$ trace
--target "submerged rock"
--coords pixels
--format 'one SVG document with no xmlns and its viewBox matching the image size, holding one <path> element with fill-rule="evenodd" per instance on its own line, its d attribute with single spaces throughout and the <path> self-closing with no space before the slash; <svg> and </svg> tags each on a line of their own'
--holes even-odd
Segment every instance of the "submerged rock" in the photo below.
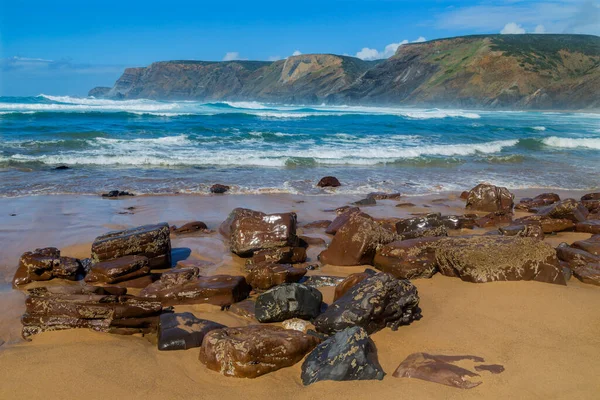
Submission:
<svg viewBox="0 0 600 400">
<path fill-rule="evenodd" d="M 491 212 L 502 211 L 511 212 L 514 204 L 514 195 L 509 192 L 507 188 L 486 184 L 480 184 L 469 191 L 467 198 L 466 207 L 468 209 Z"/>
<path fill-rule="evenodd" d="M 406 280 L 399 280 L 386 273 L 378 273 L 364 280 L 353 287 L 345 294 L 329 306 L 326 310 L 313 321 L 317 331 L 326 334 L 331 334 L 353 326 L 359 326 L 363 328 L 370 334 L 386 327 L 396 330 L 399 326 L 409 324 L 413 321 L 421 318 L 421 311 L 419 307 L 419 298 L 416 287 Z"/>
<path fill-rule="evenodd" d="M 114 190 L 104 194 L 102 194 L 103 199 L 104 198 L 108 198 L 115 199 L 121 197 L 127 197 L 134 196 L 136 195 L 125 191 Z"/>
<path fill-rule="evenodd" d="M 320 344 L 307 356 L 302 366 L 302 381 L 304 385 L 309 385 L 318 381 L 328 380 L 337 381 L 364 380 L 382 380 L 385 374 L 378 362 L 374 344 L 364 329 L 355 325 L 337 333 Z"/>
<path fill-rule="evenodd" d="M 160 317 L 158 329 L 158 350 L 184 350 L 196 347 L 200 347 L 205 336 L 209 332 L 218 329 L 226 328 L 226 326 L 212 321 L 196 318 L 192 313 L 187 312 L 183 313 L 163 313 Z"/>
<path fill-rule="evenodd" d="M 225 376 L 244 378 L 255 378 L 273 371 L 293 365 L 299 361 L 319 343 L 319 339 L 295 330 L 290 330 L 274 326 L 254 325 L 237 328 L 226 328 L 209 332 L 204 338 L 200 353 L 200 360 L 207 368 L 219 372 Z"/>
<path fill-rule="evenodd" d="M 260 322 L 279 322 L 293 318 L 298 318 L 308 320 L 314 318 L 319 315 L 322 301 L 322 295 L 319 290 L 296 283 L 280 284 L 257 297 L 255 305 L 255 313 L 256 319 Z"/>
</svg>

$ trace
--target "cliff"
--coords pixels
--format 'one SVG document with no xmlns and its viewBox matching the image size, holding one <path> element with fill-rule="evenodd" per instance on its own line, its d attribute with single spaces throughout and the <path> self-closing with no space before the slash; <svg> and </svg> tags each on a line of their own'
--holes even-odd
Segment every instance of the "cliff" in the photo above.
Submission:
<svg viewBox="0 0 600 400">
<path fill-rule="evenodd" d="M 191 61 L 156 62 L 145 68 L 128 68 L 111 89 L 93 89 L 90 94 L 95 93 L 111 98 L 139 98 L 206 101 L 231 100 L 251 100 L 278 103 L 295 103 L 372 104 L 485 108 L 540 109 L 596 109 L 600 107 L 600 37 L 587 35 L 485 35 L 450 38 L 400 46 L 395 55 L 387 60 L 365 61 L 353 57 L 324 54 L 301 55 L 274 62 L 246 61 L 213 62 Z"/>
</svg>

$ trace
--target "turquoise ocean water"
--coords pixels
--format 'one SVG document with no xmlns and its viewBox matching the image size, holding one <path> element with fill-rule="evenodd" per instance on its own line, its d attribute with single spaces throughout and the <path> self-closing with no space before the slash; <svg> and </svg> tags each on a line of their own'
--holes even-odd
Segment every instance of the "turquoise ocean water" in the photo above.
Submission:
<svg viewBox="0 0 600 400">
<path fill-rule="evenodd" d="M 314 187 L 316 182 L 323 175 L 336 175 L 344 185 L 335 192 L 360 194 L 375 191 L 398 191 L 408 194 L 421 194 L 450 190 L 462 190 L 484 181 L 512 188 L 533 188 L 596 189 L 600 187 L 600 115 L 580 113 L 514 112 L 339 106 L 286 106 L 247 102 L 168 102 L 145 100 L 120 101 L 39 95 L 35 97 L 0 97 L 0 196 L 16 196 L 67 193 L 95 194 L 115 189 L 144 193 L 206 193 L 213 183 L 229 184 L 238 193 L 276 192 L 316 194 L 334 193 Z M 57 165 L 68 165 L 69 170 L 54 170 Z"/>
</svg>

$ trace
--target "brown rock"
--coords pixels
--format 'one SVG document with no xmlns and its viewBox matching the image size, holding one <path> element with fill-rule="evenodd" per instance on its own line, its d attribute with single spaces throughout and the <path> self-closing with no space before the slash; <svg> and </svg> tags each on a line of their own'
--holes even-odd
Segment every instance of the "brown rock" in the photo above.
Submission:
<svg viewBox="0 0 600 400">
<path fill-rule="evenodd" d="M 577 279 L 584 283 L 593 285 L 600 286 L 600 262 L 596 263 L 590 264 L 583 266 L 575 266 L 572 268 L 573 274 Z"/>
<path fill-rule="evenodd" d="M 266 262 L 253 265 L 246 279 L 248 283 L 254 288 L 264 290 L 283 283 L 289 283 L 298 282 L 308 271 L 304 268 L 297 268 L 284 264 L 277 264 Z"/>
<path fill-rule="evenodd" d="M 199 232 L 203 232 L 208 231 L 208 227 L 204 222 L 198 221 L 194 221 L 185 224 L 177 229 L 176 225 L 171 227 L 171 232 L 179 235 L 183 234 L 187 234 Z"/>
<path fill-rule="evenodd" d="M 59 249 L 53 248 L 43 248 L 30 252 L 23 253 L 19 260 L 19 265 L 13 279 L 13 284 L 15 287 L 29 283 L 33 281 L 45 281 L 56 278 L 71 280 L 76 280 L 78 274 L 82 272 L 81 264 L 79 260 L 71 257 L 61 257 Z"/>
<path fill-rule="evenodd" d="M 400 203 L 396 205 L 396 207 L 405 208 L 411 207 L 415 207 L 416 205 L 414 203 L 410 203 L 409 202 L 405 203 Z"/>
<path fill-rule="evenodd" d="M 391 274 L 397 278 L 402 279 L 431 278 L 437 271 L 437 263 L 435 253 L 435 243 L 441 239 L 441 237 L 427 237 L 393 242 L 379 248 L 376 253 L 374 260 L 374 265 L 377 269 Z"/>
<path fill-rule="evenodd" d="M 512 236 L 531 237 L 543 240 L 545 236 L 541 225 L 513 225 L 515 224 L 504 227 L 500 227 L 499 230 L 500 233 L 505 236 Z"/>
<path fill-rule="evenodd" d="M 462 191 L 459 197 L 459 198 L 463 200 L 467 200 L 469 196 L 469 191 Z"/>
<path fill-rule="evenodd" d="M 300 240 L 305 242 L 306 243 L 311 246 L 326 246 L 326 241 L 319 237 L 315 237 L 302 235 L 298 237 Z"/>
<path fill-rule="evenodd" d="M 583 206 L 587 208 L 590 213 L 598 213 L 600 210 L 600 199 L 596 200 L 586 200 L 582 201 Z M 589 215 L 588 218 L 589 220 Z"/>
<path fill-rule="evenodd" d="M 255 318 L 255 301 L 251 299 L 246 299 L 239 302 L 232 304 L 229 310 L 231 312 L 242 317 L 253 320 L 257 322 Z"/>
<path fill-rule="evenodd" d="M 373 259 L 377 246 L 391 242 L 398 237 L 379 225 L 369 217 L 368 218 L 359 214 L 355 214 L 350 217 L 348 222 L 337 232 L 328 248 L 319 254 L 319 259 L 323 264 L 327 264 L 344 266 L 355 265 L 372 264 Z"/>
<path fill-rule="evenodd" d="M 534 238 L 510 236 L 474 236 L 472 237 L 464 237 L 444 238 L 436 243 L 436 257 L 440 272 L 447 276 L 454 276 L 466 281 L 480 283 L 494 281 L 534 280 L 538 281 L 566 285 L 554 248 L 547 244 Z"/>
<path fill-rule="evenodd" d="M 597 193 L 590 193 L 585 195 L 581 197 L 581 201 L 594 200 L 600 200 L 600 192 L 595 192 Z"/>
<path fill-rule="evenodd" d="M 329 220 L 317 220 L 319 221 L 315 221 L 305 224 L 303 227 L 307 229 L 316 228 L 326 228 L 333 222 Z"/>
<path fill-rule="evenodd" d="M 570 246 L 565 243 L 560 245 L 556 249 L 557 257 L 561 260 L 568 263 L 569 267 L 573 269 L 577 266 L 585 266 L 589 264 L 593 264 L 600 263 L 600 257 L 580 248 Z"/>
<path fill-rule="evenodd" d="M 320 342 L 316 337 L 307 335 L 301 332 L 274 326 L 254 326 L 235 328 L 227 328 L 209 332 L 204 338 L 200 353 L 200 360 L 207 368 L 219 372 L 223 375 L 244 378 L 254 378 L 293 365 L 298 362 Z"/>
<path fill-rule="evenodd" d="M 592 254 L 593 255 L 600 256 L 600 235 L 595 235 L 590 238 L 585 240 L 577 241 L 572 243 L 572 247 L 583 250 Z"/>
<path fill-rule="evenodd" d="M 507 212 L 503 211 L 499 211 L 497 212 L 493 212 L 486 215 L 476 220 L 476 224 L 481 228 L 497 226 L 504 224 L 510 224 L 512 221 L 512 213 Z"/>
<path fill-rule="evenodd" d="M 230 188 L 229 186 L 220 184 L 215 184 L 211 186 L 210 191 L 211 193 L 216 194 L 222 194 L 228 191 Z"/>
<path fill-rule="evenodd" d="M 589 212 L 581 203 L 574 199 L 567 199 L 560 202 L 538 209 L 537 215 L 544 216 L 556 219 L 567 219 L 572 221 L 575 223 L 585 221 L 589 213 Z"/>
<path fill-rule="evenodd" d="M 86 275 L 85 280 L 87 282 L 92 282 L 115 283 L 137 278 L 149 274 L 150 270 L 148 266 L 148 258 L 143 256 L 130 255 L 107 261 L 103 261 L 92 265 L 90 272 Z"/>
<path fill-rule="evenodd" d="M 197 304 L 206 303 L 224 307 L 247 298 L 250 291 L 250 287 L 246 282 L 245 278 L 241 276 L 219 275 L 193 278 L 186 282 L 177 284 L 173 284 L 163 281 L 158 281 L 147 287 L 140 292 L 140 296 L 145 298 L 156 299 L 166 306 L 180 304 Z"/>
<path fill-rule="evenodd" d="M 251 259 L 247 260 L 246 264 L 257 264 L 265 262 L 280 264 L 294 264 L 306 262 L 306 249 L 302 247 L 291 247 L 287 246 L 274 249 L 261 250 L 254 253 Z"/>
<path fill-rule="evenodd" d="M 191 267 L 180 267 L 172 269 L 162 273 L 160 277 L 160 283 L 166 287 L 171 287 L 183 284 L 196 278 L 200 277 L 200 268 L 193 266 Z"/>
<path fill-rule="evenodd" d="M 548 205 L 553 204 L 560 201 L 560 197 L 556 194 L 552 193 L 544 193 L 537 196 L 532 199 L 531 198 L 521 199 L 519 203 L 515 205 L 515 209 L 526 211 L 530 211 L 533 209 Z"/>
<path fill-rule="evenodd" d="M 160 317 L 160 321 L 158 327 L 158 349 L 163 351 L 170 350 L 184 350 L 201 346 L 203 340 L 207 333 L 214 330 L 225 328 L 226 326 L 207 320 L 196 318 L 192 313 L 187 312 L 183 313 L 163 313 Z"/>
<path fill-rule="evenodd" d="M 586 221 L 580 222 L 576 224 L 575 229 L 578 232 L 582 232 L 594 234 L 600 234 L 600 220 L 588 220 Z"/>
<path fill-rule="evenodd" d="M 556 219 L 548 217 L 537 215 L 532 215 L 513 220 L 513 224 L 518 225 L 537 225 L 541 226 L 543 233 L 547 234 L 552 233 L 573 230 L 575 225 L 571 220 L 565 219 Z"/>
<path fill-rule="evenodd" d="M 508 191 L 508 189 L 487 184 L 479 184 L 469 192 L 467 199 L 466 208 L 468 209 L 491 212 L 501 211 L 512 212 L 514 195 Z"/>
<path fill-rule="evenodd" d="M 321 178 L 319 182 L 317 184 L 318 187 L 337 187 L 341 186 L 341 184 L 337 178 L 332 176 L 328 176 Z"/>
<path fill-rule="evenodd" d="M 144 256 L 148 258 L 148 265 L 151 269 L 156 268 L 171 268 L 171 251 L 170 230 L 168 224 L 164 223 L 153 225 L 147 225 L 135 228 L 119 231 L 110 232 L 97 238 L 92 245 L 92 260 L 94 264 L 103 261 L 110 261 L 121 257 L 133 255 Z"/>
<path fill-rule="evenodd" d="M 356 273 L 352 274 L 347 277 L 340 283 L 336 286 L 334 294 L 334 302 L 340 298 L 345 294 L 352 288 L 359 283 L 368 278 L 376 273 L 373 269 L 365 269 L 365 272 Z"/>
<path fill-rule="evenodd" d="M 366 214 L 362 213 L 358 207 L 350 207 L 336 217 L 326 229 L 325 233 L 335 235 L 339 229 L 347 223 L 354 214 L 360 214 L 368 218 L 371 218 Z"/>
</svg>

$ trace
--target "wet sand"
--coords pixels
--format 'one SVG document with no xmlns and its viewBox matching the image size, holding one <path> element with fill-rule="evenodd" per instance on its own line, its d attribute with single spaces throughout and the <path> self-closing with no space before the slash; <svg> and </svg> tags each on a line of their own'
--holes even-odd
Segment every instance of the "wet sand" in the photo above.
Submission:
<svg viewBox="0 0 600 400">
<path fill-rule="evenodd" d="M 37 247 L 56 246 L 67 256 L 88 257 L 93 238 L 109 230 L 163 221 L 176 225 L 193 220 L 202 220 L 214 231 L 232 208 L 246 207 L 269 212 L 296 211 L 300 226 L 315 220 L 335 218 L 335 213 L 325 211 L 344 205 L 360 197 L 275 195 L 178 196 L 141 196 L 116 201 L 87 196 L 48 196 L 0 199 L 0 241 L 3 245 L 0 254 L 0 303 L 0 345 L 1 398 L 45 399 L 126 397 L 135 399 L 224 398 L 289 398 L 310 399 L 345 398 L 486 399 L 508 398 L 593 399 L 600 393 L 600 288 L 571 279 L 566 287 L 535 282 L 503 282 L 474 284 L 438 275 L 430 279 L 413 280 L 420 294 L 424 318 L 395 332 L 385 329 L 373 335 L 381 365 L 387 374 L 383 381 L 345 382 L 320 382 L 304 388 L 300 379 L 301 363 L 252 380 L 227 378 L 205 368 L 198 360 L 198 349 L 160 353 L 149 337 L 109 335 L 82 329 L 38 334 L 29 342 L 21 341 L 19 317 L 24 311 L 24 294 L 9 287 L 20 253 Z M 394 370 L 408 355 L 415 352 L 452 355 L 476 355 L 484 358 L 487 364 L 502 364 L 506 370 L 498 376 L 485 371 L 480 372 L 483 384 L 473 389 L 463 390 L 418 380 L 392 377 Z M 229 253 L 227 245 L 218 234 L 172 238 L 176 256 L 215 262 L 207 273 L 242 274 L 242 261 Z M 375 217 L 406 217 L 412 213 L 440 211 L 445 214 L 464 213 L 464 204 L 454 193 L 421 197 L 405 197 L 398 201 L 386 200 L 363 210 Z M 210 305 L 176 306 L 176 311 L 191 311 L 197 316 L 232 326 L 246 325 L 254 322 Z M 326 266 L 309 274 L 344 276 L 365 268 Z M 551 245 L 587 238 L 590 234 L 562 233 L 546 239 Z M 300 229 L 302 234 L 331 240 L 321 229 Z M 321 288 L 326 302 L 332 302 L 333 288 Z M 543 189 L 530 192 L 516 191 L 516 198 L 539 194 Z M 311 247 L 308 256 L 314 260 L 323 247 Z M 558 192 L 562 198 L 582 196 L 577 192 Z M 465 361 L 457 364 L 472 370 L 474 363 Z M 403 202 L 415 203 L 416 207 L 394 207 Z M 453 234 L 474 233 L 467 230 Z"/>
</svg>

